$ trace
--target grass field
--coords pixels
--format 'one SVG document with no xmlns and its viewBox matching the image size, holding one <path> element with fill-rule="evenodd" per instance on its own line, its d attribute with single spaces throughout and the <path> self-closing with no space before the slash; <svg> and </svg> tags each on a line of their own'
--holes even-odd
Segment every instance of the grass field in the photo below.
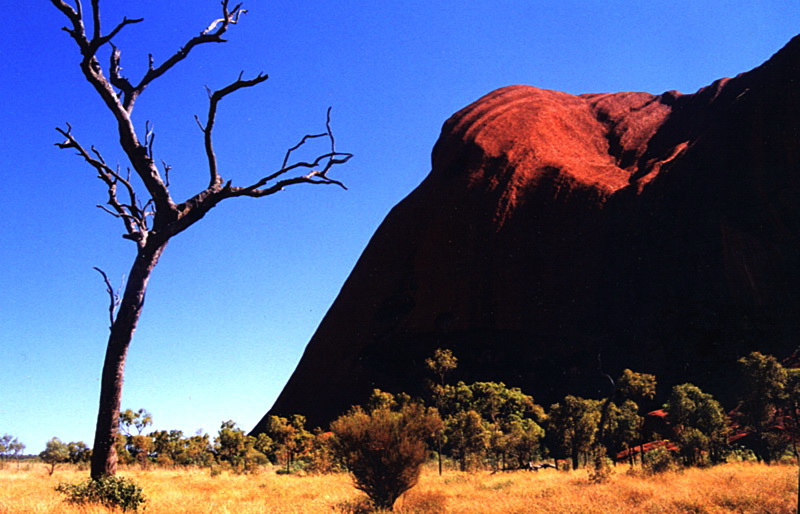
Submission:
<svg viewBox="0 0 800 514">
<path fill-rule="evenodd" d="M 425 470 L 419 485 L 398 500 L 394 511 L 402 513 L 536 513 L 611 513 L 615 512 L 702 513 L 734 512 L 783 513 L 795 512 L 797 489 L 797 468 L 793 466 L 738 463 L 703 469 L 696 468 L 649 477 L 627 472 L 627 467 L 619 466 L 606 484 L 589 484 L 586 471 L 565 472 L 545 470 L 539 472 L 467 473 L 448 471 L 440 477 L 432 467 Z M 208 513 L 226 514 L 352 512 L 364 496 L 355 490 L 347 474 L 308 476 L 277 475 L 270 467 L 255 475 L 211 474 L 208 469 L 180 470 L 126 470 L 119 473 L 141 484 L 148 499 L 146 514 Z M 106 513 L 106 508 L 69 506 L 53 488 L 60 482 L 77 482 L 86 478 L 87 472 L 64 466 L 49 477 L 44 465 L 23 463 L 19 469 L 13 463 L 0 470 L 0 513 Z"/>
</svg>

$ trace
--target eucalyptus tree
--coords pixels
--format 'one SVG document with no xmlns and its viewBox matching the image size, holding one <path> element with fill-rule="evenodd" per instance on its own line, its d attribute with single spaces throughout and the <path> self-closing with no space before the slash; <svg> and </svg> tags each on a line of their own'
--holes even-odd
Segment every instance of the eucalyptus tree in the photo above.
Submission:
<svg viewBox="0 0 800 514">
<path fill-rule="evenodd" d="M 112 42 L 120 32 L 144 20 L 124 17 L 109 30 L 101 24 L 100 0 L 92 0 L 87 11 L 80 1 L 51 0 L 52 4 L 66 17 L 68 24 L 63 30 L 73 39 L 80 52 L 79 68 L 112 117 L 119 144 L 129 163 L 128 173 L 108 163 L 99 149 L 82 144 L 74 134 L 70 125 L 56 130 L 66 139 L 58 147 L 76 151 L 79 157 L 93 169 L 106 188 L 107 200 L 102 209 L 121 221 L 124 227 L 123 237 L 135 244 L 135 256 L 121 297 L 115 293 L 106 275 L 100 270 L 108 290 L 110 331 L 101 379 L 101 389 L 90 476 L 95 479 L 116 473 L 117 459 L 115 446 L 126 356 L 144 305 L 145 294 L 152 272 L 170 240 L 200 220 L 222 201 L 242 197 L 256 198 L 270 196 L 291 185 L 302 184 L 344 185 L 328 175 L 332 168 L 349 160 L 351 154 L 337 152 L 330 124 L 330 109 L 325 132 L 305 135 L 298 144 L 287 151 L 280 167 L 245 185 L 237 185 L 225 176 L 215 153 L 212 135 L 220 102 L 233 93 L 263 83 L 268 77 L 263 72 L 249 79 L 240 74 L 238 78 L 219 90 L 209 92 L 209 105 L 205 120 L 195 117 L 203 136 L 208 182 L 207 187 L 182 201 L 174 199 L 170 191 L 169 166 L 162 160 L 158 164 L 153 148 L 154 134 L 148 122 L 142 134 L 135 127 L 133 115 L 136 102 L 148 86 L 171 70 L 199 47 L 211 43 L 224 43 L 223 37 L 245 12 L 240 3 L 232 7 L 228 0 L 221 0 L 221 15 L 162 62 L 156 63 L 151 54 L 146 71 L 137 79 L 126 76 L 121 65 L 121 50 Z M 330 146 L 311 161 L 296 160 L 292 153 L 316 137 L 328 142 Z M 110 54 L 105 67 L 98 58 L 101 50 Z"/>
<path fill-rule="evenodd" d="M 695 385 L 689 383 L 674 386 L 665 407 L 668 413 L 668 419 L 676 429 L 678 444 L 685 463 L 689 465 L 701 464 L 706 454 L 712 463 L 722 462 L 729 450 L 728 441 L 729 420 L 722 406 L 709 394 L 704 392 Z"/>
<path fill-rule="evenodd" d="M 548 413 L 548 419 L 547 429 L 556 446 L 571 459 L 573 469 L 578 469 L 580 462 L 580 457 L 588 455 L 596 440 L 601 413 L 601 401 L 576 397 L 568 394 L 561 402 L 552 405 Z"/>
<path fill-rule="evenodd" d="M 603 401 L 598 422 L 598 432 L 595 440 L 597 461 L 596 466 L 600 465 L 603 458 L 603 452 L 600 446 L 605 445 L 607 451 L 615 452 L 630 448 L 639 438 L 639 428 L 643 420 L 638 414 L 639 407 L 635 400 L 651 400 L 655 397 L 656 389 L 656 377 L 651 374 L 635 372 L 626 368 L 616 380 L 605 374 L 613 389 L 610 395 Z"/>
<path fill-rule="evenodd" d="M 791 421 L 792 417 L 787 415 L 791 409 L 787 409 L 792 396 L 789 392 L 789 372 L 774 356 L 753 352 L 738 360 L 743 378 L 741 384 L 743 392 L 737 413 L 739 422 L 752 432 L 755 440 L 754 449 L 758 459 L 768 462 L 778 457 L 788 445 L 788 439 L 783 430 L 778 429 L 786 425 L 785 421 Z"/>
<path fill-rule="evenodd" d="M 53 474 L 57 464 L 62 463 L 70 462 L 70 450 L 68 444 L 63 442 L 58 437 L 54 437 L 46 443 L 45 451 L 40 452 L 39 457 L 43 462 L 50 466 L 48 471 L 50 476 Z"/>
</svg>

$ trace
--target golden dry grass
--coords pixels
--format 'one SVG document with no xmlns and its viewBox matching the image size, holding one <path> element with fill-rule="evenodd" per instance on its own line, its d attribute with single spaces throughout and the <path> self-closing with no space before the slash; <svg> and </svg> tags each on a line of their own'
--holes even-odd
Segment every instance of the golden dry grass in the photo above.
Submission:
<svg viewBox="0 0 800 514">
<path fill-rule="evenodd" d="M 612 513 L 616 512 L 657 513 L 717 513 L 724 512 L 794 513 L 797 491 L 797 468 L 792 466 L 737 463 L 706 469 L 691 469 L 650 477 L 625 472 L 627 468 L 620 466 L 606 484 L 589 484 L 586 471 L 566 472 L 553 471 L 496 473 L 482 472 L 469 474 L 449 470 L 440 478 L 434 468 L 426 469 L 418 486 L 398 500 L 395 511 L 402 513 Z M 270 468 L 257 475 L 210 474 L 208 470 L 130 470 L 119 473 L 134 480 L 143 487 L 148 500 L 146 514 L 210 513 L 229 514 L 335 512 L 359 503 L 363 495 L 354 489 L 348 475 L 300 476 L 276 475 Z M 104 508 L 69 506 L 53 488 L 60 482 L 77 482 L 86 478 L 86 472 L 68 468 L 58 469 L 51 478 L 43 465 L 23 465 L 19 471 L 14 464 L 0 471 L 0 513 L 66 513 L 96 514 L 109 512 Z"/>
</svg>

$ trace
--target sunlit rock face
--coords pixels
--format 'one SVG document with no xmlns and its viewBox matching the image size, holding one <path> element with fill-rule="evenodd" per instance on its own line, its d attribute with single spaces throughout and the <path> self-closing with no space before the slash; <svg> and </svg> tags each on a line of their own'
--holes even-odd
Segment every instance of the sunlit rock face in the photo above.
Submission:
<svg viewBox="0 0 800 514">
<path fill-rule="evenodd" d="M 731 79 L 722 79 L 690 95 L 631 93 L 573 95 L 526 86 L 509 86 L 486 95 L 447 119 L 432 155 L 432 170 L 422 184 L 392 210 L 376 232 L 308 346 L 299 365 L 269 414 L 305 413 L 312 425 L 323 425 L 351 405 L 363 403 L 373 388 L 421 394 L 424 389 L 424 359 L 438 347 L 451 348 L 460 360 L 452 380 L 493 380 L 520 387 L 544 404 L 570 394 L 598 396 L 608 392 L 597 366 L 613 376 L 626 367 L 657 374 L 662 394 L 673 384 L 690 380 L 724 399 L 730 395 L 735 359 L 754 349 L 786 356 L 800 343 L 800 71 L 800 36 L 761 66 Z"/>
</svg>

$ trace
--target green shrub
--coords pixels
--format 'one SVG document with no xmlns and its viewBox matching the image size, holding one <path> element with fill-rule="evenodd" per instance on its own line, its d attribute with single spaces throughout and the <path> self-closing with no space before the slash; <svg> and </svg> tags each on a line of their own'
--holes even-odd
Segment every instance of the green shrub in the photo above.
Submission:
<svg viewBox="0 0 800 514">
<path fill-rule="evenodd" d="M 111 508 L 119 508 L 125 511 L 135 511 L 144 506 L 146 499 L 143 494 L 142 488 L 124 477 L 107 476 L 97 480 L 90 479 L 76 484 L 60 483 L 55 490 L 66 495 L 66 502 L 81 505 L 88 504 L 98 504 Z"/>
<path fill-rule="evenodd" d="M 647 473 L 654 474 L 660 473 L 677 469 L 678 467 L 677 463 L 672 453 L 668 450 L 664 448 L 655 448 L 645 453 L 644 458 L 644 468 Z"/>
<path fill-rule="evenodd" d="M 601 446 L 595 449 L 593 459 L 593 465 L 589 471 L 588 479 L 590 483 L 599 484 L 607 482 L 613 472 L 611 468 L 612 461 L 607 456 L 607 451 L 605 447 Z"/>
</svg>

